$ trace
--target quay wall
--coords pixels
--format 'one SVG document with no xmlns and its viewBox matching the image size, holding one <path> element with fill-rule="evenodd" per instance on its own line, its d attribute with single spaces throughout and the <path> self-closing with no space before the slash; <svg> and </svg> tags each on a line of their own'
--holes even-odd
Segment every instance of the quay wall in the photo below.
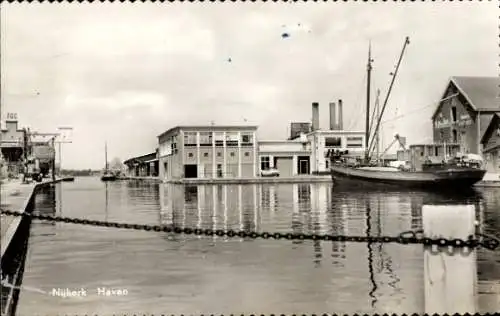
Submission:
<svg viewBox="0 0 500 316">
<path fill-rule="evenodd" d="M 29 240 L 31 220 L 29 217 L 7 216 L 2 219 L 2 225 L 6 226 L 2 232 L 0 246 L 1 244 L 1 278 L 7 284 L 2 284 L 0 300 L 1 310 L 2 315 L 15 315 L 15 312 L 20 292 Z M 46 181 L 32 185 L 17 183 L 21 186 L 32 186 L 23 188 L 24 196 L 21 196 L 21 200 L 20 204 L 14 203 L 17 207 L 12 211 L 18 211 L 28 213 L 33 212 L 33 206 L 36 194 L 42 188 L 58 182 L 64 181 L 64 177 L 59 179 Z M 5 194 L 3 203 L 8 204 L 9 197 L 15 199 L 11 196 Z M 2 189 L 8 191 L 7 184 Z M 16 199 L 18 198 L 16 193 Z"/>
<path fill-rule="evenodd" d="M 311 176 L 280 177 L 261 177 L 239 178 L 188 178 L 178 179 L 162 180 L 158 177 L 125 177 L 119 179 L 123 180 L 149 181 L 157 183 L 182 184 L 252 184 L 275 183 L 326 183 L 331 182 L 331 176 L 316 176 Z"/>
</svg>

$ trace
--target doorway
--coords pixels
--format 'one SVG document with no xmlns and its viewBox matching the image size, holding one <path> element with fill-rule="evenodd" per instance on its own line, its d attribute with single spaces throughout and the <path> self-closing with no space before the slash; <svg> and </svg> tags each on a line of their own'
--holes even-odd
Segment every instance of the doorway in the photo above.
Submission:
<svg viewBox="0 0 500 316">
<path fill-rule="evenodd" d="M 309 174 L 309 162 L 310 164 L 309 157 L 307 156 L 299 156 L 297 160 L 297 168 L 298 174 Z"/>
<path fill-rule="evenodd" d="M 195 164 L 187 164 L 185 165 L 184 166 L 184 177 L 187 178 L 197 178 L 197 165 Z"/>
</svg>

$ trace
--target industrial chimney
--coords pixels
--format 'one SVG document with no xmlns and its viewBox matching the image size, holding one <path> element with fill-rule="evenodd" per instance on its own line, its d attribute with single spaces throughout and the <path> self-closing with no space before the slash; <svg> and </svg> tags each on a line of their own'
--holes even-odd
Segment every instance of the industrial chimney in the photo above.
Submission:
<svg viewBox="0 0 500 316">
<path fill-rule="evenodd" d="M 319 103 L 317 102 L 313 102 L 312 105 L 312 131 L 319 130 Z"/>
<path fill-rule="evenodd" d="M 334 101 L 329 103 L 330 119 L 330 130 L 335 130 L 338 128 L 336 120 L 335 105 Z"/>
<path fill-rule="evenodd" d="M 340 98 L 338 101 L 338 125 L 337 123 L 338 130 L 343 130 L 343 106 L 342 101 Z"/>
</svg>

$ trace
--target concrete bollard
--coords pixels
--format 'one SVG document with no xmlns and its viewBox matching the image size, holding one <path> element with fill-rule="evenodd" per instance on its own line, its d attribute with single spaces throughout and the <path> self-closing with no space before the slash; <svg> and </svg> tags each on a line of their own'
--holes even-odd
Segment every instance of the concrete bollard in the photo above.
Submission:
<svg viewBox="0 0 500 316">
<path fill-rule="evenodd" d="M 477 278 L 476 250 L 467 248 L 438 247 L 437 245 L 424 246 L 424 279 L 425 301 L 425 314 L 475 313 L 477 306 L 476 290 Z M 425 237 L 433 238 L 460 239 L 464 240 L 475 233 L 475 210 L 474 205 L 423 205 L 422 212 L 423 229 Z"/>
</svg>

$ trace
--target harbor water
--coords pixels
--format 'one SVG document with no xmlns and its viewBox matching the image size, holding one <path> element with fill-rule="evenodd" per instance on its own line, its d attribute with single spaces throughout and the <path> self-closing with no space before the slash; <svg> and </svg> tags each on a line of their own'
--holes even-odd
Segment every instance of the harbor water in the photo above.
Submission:
<svg viewBox="0 0 500 316">
<path fill-rule="evenodd" d="M 213 314 L 370 313 L 423 313 L 425 306 L 423 245 L 379 244 L 238 238 L 177 235 L 162 232 L 144 231 L 33 221 L 20 296 L 17 308 L 17 315 L 94 314 Z M 346 235 L 395 236 L 404 231 L 422 229 L 422 205 L 431 203 L 450 204 L 475 204 L 480 231 L 500 238 L 500 189 L 482 189 L 471 195 L 445 196 L 435 193 L 384 191 L 376 192 L 339 192 L 329 184 L 277 184 L 182 186 L 133 181 L 100 182 L 98 178 L 82 177 L 71 183 L 60 183 L 37 194 L 34 211 L 44 214 L 141 224 L 162 224 L 182 227 Z M 500 253 L 479 248 L 477 255 L 478 287 L 477 303 L 479 313 L 500 311 Z M 64 296 L 66 290 L 81 291 L 79 295 Z"/>
</svg>

